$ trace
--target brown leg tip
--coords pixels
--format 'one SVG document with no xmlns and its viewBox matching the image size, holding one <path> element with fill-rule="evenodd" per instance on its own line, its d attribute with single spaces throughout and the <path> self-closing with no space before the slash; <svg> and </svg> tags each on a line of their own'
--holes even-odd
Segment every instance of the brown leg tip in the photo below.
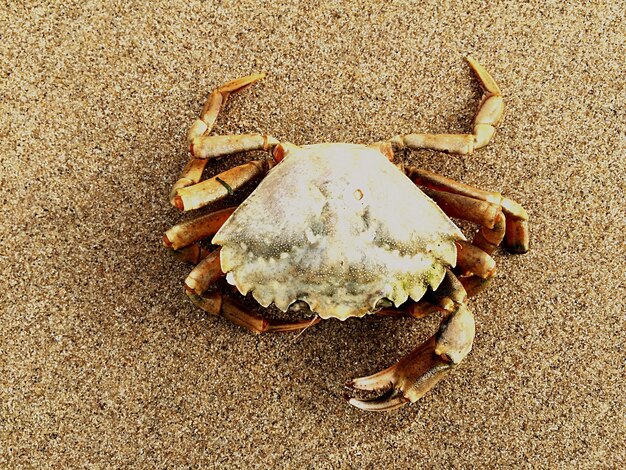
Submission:
<svg viewBox="0 0 626 470">
<path fill-rule="evenodd" d="M 284 158 L 285 150 L 284 152 L 284 147 L 280 144 L 274 148 L 273 155 L 274 160 L 276 163 L 280 163 Z"/>
<path fill-rule="evenodd" d="M 168 237 L 167 238 L 167 234 L 164 234 L 162 240 L 165 247 L 169 248 L 173 245 L 172 244 Z"/>
<path fill-rule="evenodd" d="M 528 245 L 520 244 L 513 244 L 511 245 L 507 245 L 506 248 L 507 251 L 513 254 L 524 254 L 528 252 L 529 251 L 529 247 Z"/>
<path fill-rule="evenodd" d="M 184 211 L 184 204 L 182 199 L 181 196 L 178 195 L 173 198 L 172 202 L 174 206 L 175 207 L 181 211 Z"/>
<path fill-rule="evenodd" d="M 528 221 L 519 219 L 512 219 L 507 221 L 505 244 L 507 251 L 516 254 L 521 254 L 526 253 L 529 249 L 530 241 Z"/>
</svg>

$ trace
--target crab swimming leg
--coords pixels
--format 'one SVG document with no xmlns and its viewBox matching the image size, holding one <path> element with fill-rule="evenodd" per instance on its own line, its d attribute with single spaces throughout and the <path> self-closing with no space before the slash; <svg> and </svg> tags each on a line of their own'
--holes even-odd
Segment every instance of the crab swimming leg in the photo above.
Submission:
<svg viewBox="0 0 626 470">
<path fill-rule="evenodd" d="M 394 365 L 378 373 L 349 381 L 345 386 L 354 394 L 365 393 L 371 396 L 365 399 L 349 397 L 349 403 L 361 409 L 372 411 L 388 411 L 416 401 L 422 397 L 440 380 L 459 364 L 471 349 L 475 332 L 474 317 L 465 304 L 466 293 L 456 276 L 448 270 L 441 286 L 427 299 L 446 313 L 437 333 L 413 350 Z"/>
<path fill-rule="evenodd" d="M 472 57 L 468 56 L 467 61 L 477 77 L 484 91 L 483 97 L 473 123 L 473 134 L 410 134 L 394 136 L 390 141 L 395 149 L 401 149 L 407 147 L 413 149 L 430 149 L 459 154 L 472 154 L 474 150 L 486 146 L 494 136 L 497 125 L 501 122 L 504 112 L 504 105 L 500 89 L 490 74 Z"/>
<path fill-rule="evenodd" d="M 254 74 L 231 81 L 214 90 L 209 96 L 199 117 L 191 126 L 187 135 L 191 155 L 191 159 L 184 168 L 170 193 L 170 202 L 180 209 L 189 210 L 179 197 L 179 191 L 183 189 L 199 183 L 208 159 L 250 150 L 270 150 L 279 143 L 275 138 L 267 135 L 257 134 L 223 135 L 209 136 L 218 115 L 231 93 L 242 89 L 263 78 L 266 74 Z M 249 179 L 253 178 L 256 174 L 254 168 L 245 166 L 236 172 L 238 177 L 255 173 Z M 191 190 L 191 194 L 195 194 L 198 190 Z"/>
</svg>

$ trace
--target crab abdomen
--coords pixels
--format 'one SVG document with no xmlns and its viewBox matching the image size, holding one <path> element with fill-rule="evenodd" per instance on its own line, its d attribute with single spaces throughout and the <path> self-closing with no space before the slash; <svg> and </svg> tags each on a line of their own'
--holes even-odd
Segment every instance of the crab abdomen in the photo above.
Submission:
<svg viewBox="0 0 626 470">
<path fill-rule="evenodd" d="M 417 302 L 428 288 L 437 289 L 448 266 L 454 266 L 456 259 L 455 240 L 464 238 L 459 230 L 438 207 L 375 148 L 350 144 L 320 144 L 293 149 L 270 173 L 234 213 L 213 239 L 213 243 L 221 245 L 221 265 L 229 281 L 244 294 L 250 292 L 261 305 L 266 306 L 273 302 L 284 312 L 296 299 L 304 301 L 323 318 L 345 318 L 364 315 L 374 310 L 381 299 L 386 298 L 398 306 L 410 297 Z"/>
</svg>

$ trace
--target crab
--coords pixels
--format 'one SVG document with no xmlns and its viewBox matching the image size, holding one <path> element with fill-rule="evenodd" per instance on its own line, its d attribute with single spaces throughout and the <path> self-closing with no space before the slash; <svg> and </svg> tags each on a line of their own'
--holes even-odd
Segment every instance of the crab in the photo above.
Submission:
<svg viewBox="0 0 626 470">
<path fill-rule="evenodd" d="M 390 410 L 418 400 L 463 360 L 471 350 L 475 332 L 475 320 L 467 305 L 467 298 L 481 291 L 495 275 L 496 268 L 492 253 L 501 243 L 513 253 L 525 253 L 529 246 L 528 215 L 521 205 L 496 192 L 480 190 L 420 168 L 394 164 L 394 153 L 404 149 L 427 149 L 465 155 L 490 143 L 504 114 L 503 97 L 493 77 L 472 57 L 466 57 L 484 92 L 470 134 L 405 134 L 371 144 L 328 143 L 299 146 L 264 134 L 210 135 L 218 114 L 231 94 L 263 78 L 266 74 L 254 74 L 229 82 L 214 90 L 188 133 L 191 157 L 169 195 L 172 205 L 183 211 L 195 210 L 227 197 L 249 182 L 262 180 L 240 205 L 201 215 L 171 227 L 163 236 L 164 245 L 180 258 L 196 265 L 185 280 L 185 291 L 194 304 L 210 314 L 219 315 L 255 333 L 300 331 L 326 318 L 344 319 L 369 315 L 422 317 L 438 311 L 444 315 L 437 333 L 387 369 L 346 383 L 348 403 L 362 409 L 376 411 Z M 316 315 L 311 319 L 269 319 L 245 307 L 243 303 L 213 287 L 223 277 L 243 295 L 250 293 L 263 308 L 272 304 L 289 315 L 303 305 Z M 208 160 L 251 150 L 266 150 L 270 157 L 251 161 L 201 181 Z M 470 242 L 449 218 L 458 218 L 481 226 Z"/>
</svg>

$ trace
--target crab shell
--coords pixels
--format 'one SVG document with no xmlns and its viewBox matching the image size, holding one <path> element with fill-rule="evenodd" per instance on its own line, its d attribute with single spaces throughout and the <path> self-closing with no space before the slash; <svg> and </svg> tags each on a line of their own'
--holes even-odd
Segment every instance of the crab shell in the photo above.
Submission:
<svg viewBox="0 0 626 470">
<path fill-rule="evenodd" d="M 466 238 L 436 204 L 422 192 L 376 148 L 361 145 L 332 143 L 297 147 L 288 145 L 283 162 L 272 169 L 256 189 L 238 208 L 213 238 L 212 243 L 221 245 L 220 262 L 227 279 L 244 295 L 250 292 L 263 307 L 273 303 L 284 312 L 295 301 L 303 301 L 322 318 L 361 317 L 376 310 L 380 300 L 386 298 L 398 306 L 410 298 L 418 302 L 429 287 L 436 290 L 445 275 L 445 269 L 456 264 L 456 240 Z"/>
</svg>

